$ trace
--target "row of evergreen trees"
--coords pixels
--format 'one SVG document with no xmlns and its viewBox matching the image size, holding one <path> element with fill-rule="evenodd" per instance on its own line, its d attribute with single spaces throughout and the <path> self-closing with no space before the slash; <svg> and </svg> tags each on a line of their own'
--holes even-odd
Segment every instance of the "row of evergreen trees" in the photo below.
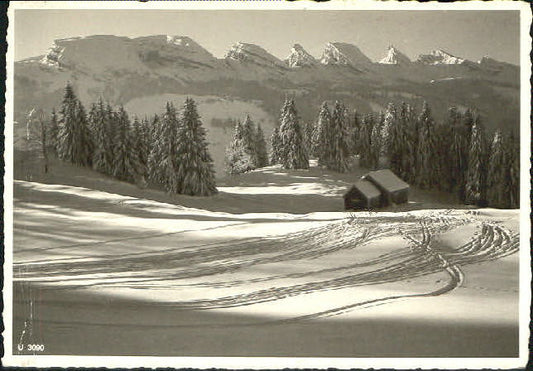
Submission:
<svg viewBox="0 0 533 371">
<path fill-rule="evenodd" d="M 115 110 L 101 100 L 93 104 L 88 115 L 74 92 L 71 85 L 67 84 L 59 115 L 53 110 L 48 132 L 50 150 L 62 160 L 78 165 L 91 167 L 100 172 L 124 181 L 133 182 L 144 186 L 148 183 L 164 188 L 170 193 L 207 196 L 217 193 L 212 159 L 207 149 L 206 134 L 197 111 L 196 103 L 187 97 L 180 115 L 171 102 L 167 103 L 165 113 L 160 117 L 156 114 L 151 120 L 145 119 L 141 121 L 135 117 L 133 123 L 122 106 Z"/>
<path fill-rule="evenodd" d="M 353 136 L 357 139 L 355 151 L 360 157 L 360 165 L 371 168 L 377 168 L 380 156 L 385 157 L 391 169 L 405 180 L 424 189 L 436 189 L 456 193 L 461 201 L 467 204 L 505 208 L 519 208 L 519 142 L 511 132 L 504 135 L 500 129 L 496 131 L 493 138 L 489 141 L 479 115 L 468 108 L 463 114 L 454 107 L 450 108 L 446 122 L 436 122 L 433 118 L 428 104 L 424 103 L 421 112 L 417 113 L 410 105 L 403 103 L 398 106 L 390 103 L 385 113 L 365 115 L 361 122 L 355 117 Z"/>
<path fill-rule="evenodd" d="M 505 134 L 500 130 L 496 131 L 491 141 L 487 139 L 484 127 L 478 114 L 469 109 L 462 113 L 456 107 L 451 107 L 446 122 L 435 122 L 429 106 L 426 102 L 419 113 L 408 103 L 389 104 L 385 112 L 369 113 L 360 118 L 356 111 L 351 118 L 343 103 L 336 101 L 331 112 L 327 103 L 323 103 L 315 123 L 301 126 L 293 98 L 287 98 L 282 108 L 278 125 L 274 128 L 271 139 L 270 164 L 279 164 L 288 169 L 308 169 L 310 156 L 318 159 L 318 164 L 334 171 L 348 172 L 354 155 L 358 155 L 360 166 L 376 170 L 380 165 L 380 159 L 386 161 L 391 169 L 405 180 L 423 189 L 436 189 L 456 193 L 461 201 L 468 204 L 506 208 L 519 208 L 519 141 L 510 133 Z M 229 174 L 245 172 L 267 163 L 254 161 L 255 150 L 265 153 L 262 132 L 260 140 L 253 133 L 253 124 L 248 116 L 244 125 L 237 123 L 233 141 L 228 150 L 227 162 Z"/>
</svg>

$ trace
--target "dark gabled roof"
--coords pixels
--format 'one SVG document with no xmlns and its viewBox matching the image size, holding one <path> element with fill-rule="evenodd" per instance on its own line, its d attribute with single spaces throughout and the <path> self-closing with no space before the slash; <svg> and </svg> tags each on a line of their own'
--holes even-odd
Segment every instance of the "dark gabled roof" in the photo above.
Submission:
<svg viewBox="0 0 533 371">
<path fill-rule="evenodd" d="M 408 189 L 409 185 L 397 176 L 389 169 L 382 169 L 384 170 L 373 171 L 367 174 L 364 178 L 369 180 L 377 186 L 389 192 L 393 192 L 401 190 Z"/>
<path fill-rule="evenodd" d="M 366 180 L 361 179 L 356 182 L 350 189 L 348 193 L 355 188 L 356 189 L 368 199 L 369 199 L 382 196 L 381 195 L 381 193 L 379 189 L 370 182 Z"/>
</svg>

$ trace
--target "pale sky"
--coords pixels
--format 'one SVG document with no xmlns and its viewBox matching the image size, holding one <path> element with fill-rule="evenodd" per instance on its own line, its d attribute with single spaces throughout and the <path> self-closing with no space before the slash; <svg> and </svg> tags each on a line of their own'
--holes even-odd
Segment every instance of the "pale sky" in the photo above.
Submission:
<svg viewBox="0 0 533 371">
<path fill-rule="evenodd" d="M 234 42 L 245 42 L 257 44 L 279 58 L 285 59 L 294 43 L 299 43 L 312 55 L 319 57 L 326 43 L 338 41 L 355 44 L 371 59 L 375 61 L 384 57 L 388 46 L 392 44 L 412 59 L 434 49 L 442 49 L 455 55 L 475 61 L 486 55 L 501 61 L 519 64 L 519 11 L 417 11 L 413 10 L 393 11 L 362 11 L 352 10 L 334 11 L 278 10 L 274 11 L 262 10 L 95 10 L 15 10 L 15 61 L 44 54 L 56 38 L 107 34 L 132 37 L 162 34 L 189 36 L 217 57 L 222 57 Z"/>
</svg>

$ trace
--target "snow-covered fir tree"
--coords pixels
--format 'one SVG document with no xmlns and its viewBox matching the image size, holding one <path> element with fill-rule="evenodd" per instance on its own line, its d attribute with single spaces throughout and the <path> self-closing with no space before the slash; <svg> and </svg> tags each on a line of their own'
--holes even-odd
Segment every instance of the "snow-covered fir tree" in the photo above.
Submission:
<svg viewBox="0 0 533 371">
<path fill-rule="evenodd" d="M 242 125 L 242 143 L 244 147 L 244 151 L 249 155 L 251 160 L 250 165 L 250 170 L 257 168 L 257 155 L 255 146 L 255 142 L 256 130 L 255 125 L 249 115 L 246 115 L 244 122 Z"/>
<path fill-rule="evenodd" d="M 486 147 L 484 129 L 479 119 L 479 115 L 475 115 L 471 131 L 472 135 L 470 143 L 468 158 L 468 166 L 465 191 L 466 193 L 466 203 L 480 206 L 484 206 L 486 202 L 486 161 L 486 153 L 487 155 Z"/>
<path fill-rule="evenodd" d="M 92 161 L 92 143 L 87 121 L 86 113 L 83 106 L 76 96 L 70 83 L 67 83 L 60 112 L 58 126 L 58 154 L 60 159 L 79 165 L 86 166 L 90 166 Z"/>
<path fill-rule="evenodd" d="M 406 131 L 408 130 L 408 123 L 400 120 L 402 108 L 398 109 L 393 103 L 389 104 L 385 115 L 384 126 L 382 129 L 382 137 L 384 137 L 384 151 L 388 159 L 392 171 L 405 179 L 405 171 L 404 167 L 406 153 L 406 149 L 405 147 L 409 145 Z"/>
<path fill-rule="evenodd" d="M 279 136 L 281 143 L 281 149 L 280 153 L 281 157 L 281 163 L 285 169 L 309 169 L 309 160 L 307 150 L 305 145 L 297 111 L 295 105 L 294 100 L 290 99 L 286 105 L 287 107 L 281 120 L 279 131 Z"/>
<path fill-rule="evenodd" d="M 351 133 L 348 121 L 348 112 L 344 105 L 338 101 L 336 101 L 330 122 L 329 137 L 329 158 L 326 165 L 328 169 L 340 172 L 344 172 L 348 171 L 352 145 L 351 142 Z"/>
<path fill-rule="evenodd" d="M 60 159 L 71 162 L 75 162 L 73 155 L 73 148 L 75 144 L 76 127 L 75 116 L 75 108 L 77 100 L 72 87 L 69 82 L 65 88 L 62 104 L 59 112 L 58 135 L 58 155 Z"/>
<path fill-rule="evenodd" d="M 351 121 L 351 126 L 352 134 L 351 132 L 352 154 L 355 154 L 353 155 L 359 154 L 359 150 L 358 146 L 359 140 L 359 134 L 361 123 L 361 122 L 358 111 L 354 110 L 352 117 L 353 117 Z"/>
<path fill-rule="evenodd" d="M 359 153 L 359 163 L 361 167 L 368 168 L 372 168 L 372 152 L 371 137 L 374 125 L 374 115 L 370 113 L 365 115 L 361 123 L 358 141 Z"/>
<path fill-rule="evenodd" d="M 505 141 L 507 164 L 506 168 L 507 170 L 507 174 L 509 194 L 509 208 L 520 208 L 520 143 L 519 138 L 515 136 L 514 132 L 511 132 Z"/>
<path fill-rule="evenodd" d="M 449 153 L 450 173 L 450 191 L 455 192 L 460 200 L 463 202 L 465 201 L 465 195 L 466 175 L 468 166 L 469 137 L 471 130 L 466 128 L 463 124 L 462 116 L 455 107 L 451 107 L 448 111 L 448 123 L 451 128 L 451 140 Z"/>
<path fill-rule="evenodd" d="M 391 137 L 391 130 L 397 129 L 398 115 L 397 108 L 393 103 L 389 103 L 386 110 L 384 114 L 383 124 L 381 127 L 381 153 L 387 157 L 390 161 L 394 160 L 390 157 Z"/>
<path fill-rule="evenodd" d="M 148 182 L 162 186 L 164 185 L 166 177 L 166 169 L 162 162 L 165 155 L 169 153 L 168 136 L 166 139 L 163 135 L 164 129 L 164 120 L 160 120 L 159 116 L 155 114 L 151 121 L 150 130 L 150 137 L 151 139 L 147 163 L 148 171 Z M 169 110 L 173 111 L 174 122 L 176 119 L 175 110 L 171 104 L 172 103 L 166 103 L 166 111 L 163 117 L 170 115 Z"/>
<path fill-rule="evenodd" d="M 507 154 L 504 147 L 504 139 L 501 130 L 497 130 L 494 135 L 490 148 L 487 177 L 487 202 L 490 207 L 503 208 L 509 207 L 509 194 L 510 190 L 509 183 L 509 179 L 507 175 L 508 169 L 507 170 L 508 164 Z"/>
<path fill-rule="evenodd" d="M 315 127 L 313 122 L 312 121 L 308 121 L 303 124 L 304 142 L 309 156 L 314 156 L 312 153 L 313 149 L 313 145 L 312 143 L 313 139 L 313 135 Z"/>
<path fill-rule="evenodd" d="M 377 119 L 374 124 L 370 133 L 370 155 L 369 159 L 370 161 L 368 165 L 372 169 L 377 169 L 379 165 L 380 156 L 382 153 L 383 144 L 382 141 L 382 128 L 384 121 L 384 116 L 383 112 L 380 112 Z"/>
<path fill-rule="evenodd" d="M 138 165 L 136 156 L 134 154 L 134 144 L 130 120 L 127 113 L 121 105 L 116 114 L 116 124 L 115 149 L 113 165 L 113 174 L 117 179 L 130 182 L 134 180 L 137 170 Z"/>
<path fill-rule="evenodd" d="M 318 164 L 322 166 L 327 166 L 331 159 L 331 136 L 329 132 L 332 125 L 331 120 L 331 114 L 328 107 L 327 102 L 323 102 L 316 122 L 312 140 L 312 153 L 318 160 Z"/>
<path fill-rule="evenodd" d="M 84 166 L 92 166 L 92 155 L 94 146 L 85 109 L 82 103 L 78 99 L 75 109 L 75 114 L 77 125 L 76 129 L 77 145 L 74 146 L 74 156 L 79 159 L 76 163 L 80 164 Z"/>
<path fill-rule="evenodd" d="M 226 172 L 231 175 L 240 174 L 254 169 L 254 165 L 252 155 L 247 149 L 247 145 L 245 137 L 245 129 L 243 124 L 239 121 L 237 121 L 235 126 L 232 140 L 226 150 L 226 156 L 225 160 L 226 164 Z"/>
<path fill-rule="evenodd" d="M 416 176 L 416 165 L 418 150 L 418 132 L 417 128 L 418 122 L 415 109 L 410 104 L 402 104 L 400 115 L 400 120 L 404 128 L 405 144 L 404 148 L 405 152 L 402 158 L 402 167 L 403 171 L 401 173 L 403 178 L 410 182 L 414 183 Z"/>
<path fill-rule="evenodd" d="M 450 155 L 450 149 L 452 145 L 452 126 L 446 123 L 436 123 L 434 130 L 433 152 L 432 156 L 434 160 L 435 174 L 434 184 L 441 190 L 446 191 L 451 191 L 451 182 L 452 172 L 449 155 Z"/>
<path fill-rule="evenodd" d="M 180 193 L 190 195 L 207 196 L 217 193 L 212 159 L 209 153 L 206 138 L 206 132 L 203 126 L 197 111 L 196 104 L 191 98 L 187 98 L 184 105 L 181 122 L 178 128 L 177 137 L 176 158 L 180 159 L 177 165 L 177 172 L 179 183 L 176 190 Z"/>
<path fill-rule="evenodd" d="M 58 134 L 59 130 L 58 121 L 57 115 L 55 109 L 52 109 L 50 120 L 48 128 L 48 139 L 47 144 L 49 153 L 53 154 L 53 155 L 57 156 L 58 152 L 57 153 L 58 145 Z"/>
<path fill-rule="evenodd" d="M 290 99 L 286 98 L 282 107 L 278 124 L 275 126 L 270 139 L 271 147 L 270 160 L 270 164 L 273 165 L 281 163 L 282 159 L 282 144 L 280 134 L 280 124 L 288 109 L 289 104 L 289 100 Z"/>
<path fill-rule="evenodd" d="M 463 128 L 467 139 L 468 148 L 470 148 L 470 141 L 472 137 L 472 130 L 474 123 L 476 114 L 469 108 L 468 107 L 462 115 L 461 114 Z"/>
<path fill-rule="evenodd" d="M 272 133 L 270 140 L 271 144 L 271 149 L 269 162 L 272 165 L 280 163 L 281 155 L 281 141 L 279 135 L 279 126 L 275 126 Z"/>
<path fill-rule="evenodd" d="M 260 168 L 268 165 L 268 155 L 266 146 L 266 142 L 262 128 L 258 122 L 257 129 L 255 135 L 255 141 L 256 162 L 256 167 Z"/>
<path fill-rule="evenodd" d="M 177 132 L 179 124 L 176 110 L 174 106 L 171 102 L 167 102 L 164 114 L 160 120 L 157 116 L 153 121 L 156 125 L 156 129 L 153 134 L 153 144 L 148 158 L 149 174 L 150 181 L 163 187 L 170 193 L 179 193 L 179 188 L 181 180 L 177 173 L 177 167 L 180 160 L 177 157 L 176 149 L 177 143 Z"/>
<path fill-rule="evenodd" d="M 111 174 L 114 166 L 112 153 L 110 153 L 110 145 L 108 137 L 110 118 L 103 101 L 100 98 L 97 103 L 92 105 L 89 116 L 89 120 L 94 144 L 93 159 L 92 158 L 93 167 L 95 170 L 105 174 Z"/>
<path fill-rule="evenodd" d="M 148 144 L 147 140 L 148 138 L 145 131 L 143 123 L 139 121 L 137 117 L 135 117 L 133 123 L 132 131 L 133 137 L 132 158 L 134 155 L 136 162 L 136 172 L 135 176 L 138 183 L 144 184 L 147 174 L 148 150 Z"/>
<path fill-rule="evenodd" d="M 425 101 L 422 110 L 417 121 L 418 132 L 417 159 L 416 163 L 417 167 L 416 172 L 416 184 L 422 188 L 430 188 L 438 182 L 435 166 L 437 159 L 434 158 L 435 147 L 434 126 L 435 124 L 430 111 L 429 105 Z"/>
</svg>

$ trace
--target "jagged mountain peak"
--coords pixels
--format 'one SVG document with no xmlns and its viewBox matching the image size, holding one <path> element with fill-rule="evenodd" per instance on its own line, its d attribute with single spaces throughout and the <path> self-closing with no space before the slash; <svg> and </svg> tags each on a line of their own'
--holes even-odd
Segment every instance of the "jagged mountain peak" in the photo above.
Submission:
<svg viewBox="0 0 533 371">
<path fill-rule="evenodd" d="M 312 66 L 317 64 L 317 60 L 311 55 L 299 44 L 294 44 L 292 48 L 291 47 L 291 52 L 289 56 L 285 60 L 289 66 L 293 68 L 296 67 L 301 67 Z"/>
<path fill-rule="evenodd" d="M 404 54 L 392 45 L 390 45 L 388 49 L 387 54 L 383 59 L 381 59 L 378 63 L 382 64 L 403 65 L 411 63 L 411 60 Z"/>
<path fill-rule="evenodd" d="M 417 62 L 429 65 L 448 65 L 463 64 L 469 61 L 468 60 L 452 55 L 452 54 L 441 49 L 436 49 L 427 54 L 422 54 L 418 57 Z"/>
<path fill-rule="evenodd" d="M 278 66 L 283 66 L 283 62 L 279 59 L 271 54 L 261 47 L 255 44 L 246 43 L 241 42 L 234 43 L 224 58 L 237 61 L 242 62 L 254 63 L 263 66 L 271 67 Z"/>
<path fill-rule="evenodd" d="M 325 65 L 349 65 L 354 67 L 371 64 L 372 62 L 358 47 L 352 44 L 341 42 L 331 42 L 326 44 L 322 57 L 320 62 Z"/>
</svg>

